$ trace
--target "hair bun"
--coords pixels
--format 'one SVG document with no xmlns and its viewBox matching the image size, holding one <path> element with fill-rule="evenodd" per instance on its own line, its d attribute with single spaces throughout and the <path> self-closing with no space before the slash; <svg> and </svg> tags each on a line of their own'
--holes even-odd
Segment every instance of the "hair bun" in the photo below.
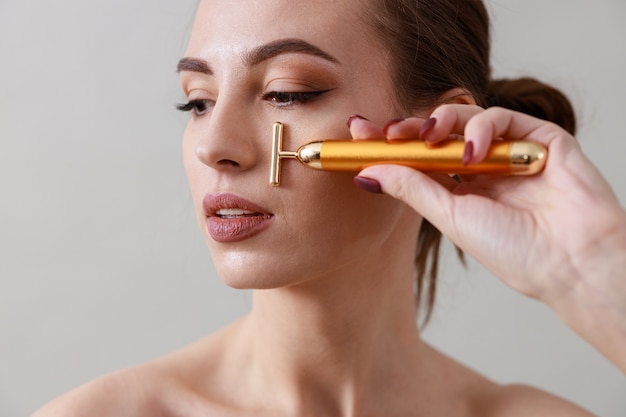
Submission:
<svg viewBox="0 0 626 417">
<path fill-rule="evenodd" d="M 487 107 L 498 106 L 528 114 L 557 124 L 573 135 L 576 130 L 576 117 L 572 106 L 568 98 L 558 89 L 532 78 L 525 77 L 516 79 L 500 79 L 490 81 L 487 93 Z"/>
</svg>

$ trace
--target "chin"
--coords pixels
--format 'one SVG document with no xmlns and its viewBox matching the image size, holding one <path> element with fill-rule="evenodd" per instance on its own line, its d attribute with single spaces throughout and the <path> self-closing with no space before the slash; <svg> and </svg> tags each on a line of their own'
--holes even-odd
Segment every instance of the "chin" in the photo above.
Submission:
<svg viewBox="0 0 626 417">
<path fill-rule="evenodd" d="M 240 274 L 226 274 L 218 272 L 221 280 L 228 286 L 234 289 L 243 290 L 272 289 L 282 287 L 279 283 L 268 280 L 263 277 L 256 276 L 252 274 L 244 276 Z"/>
<path fill-rule="evenodd" d="M 253 256 L 229 253 L 226 255 L 216 256 L 214 253 L 212 257 L 215 269 L 220 279 L 231 288 L 244 290 L 261 289 L 272 289 L 285 287 L 294 284 L 294 278 L 299 278 L 299 274 L 290 274 L 287 272 L 289 268 L 285 268 L 281 263 L 275 260 L 260 260 Z"/>
</svg>

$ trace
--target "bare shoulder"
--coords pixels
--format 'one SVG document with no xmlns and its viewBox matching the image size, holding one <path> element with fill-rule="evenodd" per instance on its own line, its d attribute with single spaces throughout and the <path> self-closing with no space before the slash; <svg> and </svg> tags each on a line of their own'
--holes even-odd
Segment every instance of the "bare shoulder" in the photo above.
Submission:
<svg viewBox="0 0 626 417">
<path fill-rule="evenodd" d="M 580 407 L 564 399 L 530 386 L 519 384 L 513 384 L 511 385 L 495 385 L 483 395 L 478 403 L 478 410 L 480 415 L 486 417 L 522 417 L 544 415 L 548 415 L 552 417 L 593 417 L 594 415 Z"/>
<path fill-rule="evenodd" d="M 205 415 L 220 415 L 216 412 L 217 406 L 194 390 L 193 384 L 188 383 L 184 374 L 186 367 L 193 367 L 184 361 L 184 355 L 174 355 L 146 364 L 113 373 L 97 379 L 73 390 L 49 403 L 36 412 L 32 417 L 120 417 L 171 417 Z M 170 366 L 177 358 L 181 358 L 179 366 Z"/>
<path fill-rule="evenodd" d="M 442 353 L 431 348 L 431 363 L 435 364 L 440 373 L 449 376 L 441 381 L 444 388 L 439 388 L 447 397 L 460 399 L 459 406 L 446 415 L 461 415 L 481 417 L 532 417 L 536 416 L 567 417 L 594 417 L 591 413 L 569 401 L 539 389 L 527 385 L 519 384 L 502 385 L 491 380 Z"/>
<path fill-rule="evenodd" d="M 32 417 L 78 417 L 99 415 L 104 417 L 124 415 L 129 416 L 139 416 L 151 414 L 155 416 L 163 415 L 159 412 L 159 405 L 154 392 L 157 386 L 144 367 L 137 367 L 104 376 L 77 388 L 54 400 L 37 411 Z"/>
<path fill-rule="evenodd" d="M 195 388 L 212 375 L 214 364 L 220 362 L 221 341 L 222 335 L 218 332 L 181 350 L 153 361 L 104 376 L 77 388 L 58 398 L 38 410 L 32 417 L 90 417 L 94 416 L 105 417 L 170 417 L 204 415 L 220 415 L 219 408 L 197 392 Z"/>
</svg>

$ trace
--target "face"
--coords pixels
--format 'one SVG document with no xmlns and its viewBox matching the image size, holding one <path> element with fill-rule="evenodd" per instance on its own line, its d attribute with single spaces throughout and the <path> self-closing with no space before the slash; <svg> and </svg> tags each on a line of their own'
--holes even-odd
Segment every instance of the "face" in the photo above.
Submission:
<svg viewBox="0 0 626 417">
<path fill-rule="evenodd" d="M 183 107 L 191 112 L 183 143 L 184 161 L 201 229 L 211 251 L 217 271 L 229 285 L 239 288 L 274 288 L 326 276 L 376 260 L 409 223 L 416 238 L 418 220 L 404 205 L 386 196 L 368 194 L 353 184 L 354 173 L 332 173 L 312 170 L 292 160 L 282 160 L 281 187 L 269 187 L 272 124 L 279 120 L 285 124 L 284 150 L 294 150 L 304 143 L 321 139 L 345 139 L 350 137 L 346 122 L 349 115 L 360 114 L 380 124 L 399 115 L 394 100 L 384 51 L 360 16 L 361 1 L 318 0 L 314 1 L 274 0 L 205 0 L 200 3 L 189 46 L 179 68 L 182 88 L 190 104 Z"/>
</svg>

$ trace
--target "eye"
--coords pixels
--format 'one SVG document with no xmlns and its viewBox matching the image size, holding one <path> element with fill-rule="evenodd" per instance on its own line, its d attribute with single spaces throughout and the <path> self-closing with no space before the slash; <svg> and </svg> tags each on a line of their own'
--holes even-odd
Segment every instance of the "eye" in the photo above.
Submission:
<svg viewBox="0 0 626 417">
<path fill-rule="evenodd" d="M 301 104 L 305 104 L 317 98 L 330 90 L 322 90 L 318 91 L 296 92 L 275 91 L 264 94 L 262 98 L 267 101 L 275 107 L 288 108 Z"/>
<path fill-rule="evenodd" d="M 184 112 L 190 112 L 197 117 L 202 116 L 207 113 L 212 106 L 213 102 L 211 100 L 201 99 L 191 100 L 185 104 L 180 104 L 176 106 L 177 109 Z"/>
</svg>

